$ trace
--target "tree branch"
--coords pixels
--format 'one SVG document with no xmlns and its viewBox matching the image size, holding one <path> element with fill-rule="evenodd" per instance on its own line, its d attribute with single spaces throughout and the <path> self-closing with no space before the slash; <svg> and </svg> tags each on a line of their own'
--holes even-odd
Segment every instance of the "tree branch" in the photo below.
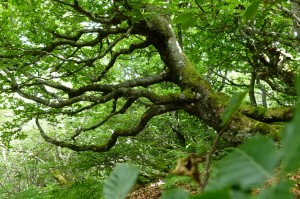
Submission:
<svg viewBox="0 0 300 199">
<path fill-rule="evenodd" d="M 128 49 L 122 49 L 117 52 L 113 53 L 111 58 L 108 64 L 107 65 L 96 78 L 93 79 L 93 82 L 96 82 L 101 80 L 106 74 L 114 65 L 116 61 L 119 56 L 124 54 L 128 54 L 132 53 L 135 49 L 140 49 L 145 48 L 151 45 L 150 41 L 148 40 L 147 40 L 140 43 L 135 44 L 131 44 Z"/>
<path fill-rule="evenodd" d="M 297 24 L 300 24 L 300 18 L 295 14 L 288 9 L 279 4 L 276 5 L 278 9 L 282 11 L 291 17 L 295 20 Z"/>
<path fill-rule="evenodd" d="M 144 113 L 139 122 L 136 126 L 132 128 L 127 130 L 121 129 L 116 129 L 105 144 L 101 145 L 78 145 L 62 141 L 57 140 L 50 137 L 45 133 L 39 122 L 39 120 L 38 116 L 36 117 L 35 122 L 41 135 L 45 141 L 46 141 L 57 146 L 68 148 L 75 151 L 85 151 L 104 152 L 108 151 L 110 149 L 116 144 L 118 137 L 135 136 L 143 130 L 146 126 L 149 121 L 154 117 L 161 114 L 179 109 L 181 107 L 177 105 L 157 105 L 159 106 L 154 106 L 150 108 Z"/>
<path fill-rule="evenodd" d="M 114 85 L 110 85 L 94 84 L 87 85 L 79 88 L 75 90 L 69 90 L 68 93 L 69 97 L 75 97 L 84 94 L 85 92 L 96 91 L 101 91 L 105 93 L 111 92 L 116 89 L 123 88 L 121 87 L 127 88 L 131 88 L 140 86 L 145 87 L 147 87 L 154 84 L 162 82 L 167 80 L 168 76 L 168 74 L 167 73 L 163 73 L 161 74 L 154 75 L 152 76 L 139 78 L 133 79 Z"/>
<path fill-rule="evenodd" d="M 116 20 L 114 18 L 110 18 L 102 16 L 103 17 L 97 17 L 92 13 L 82 8 L 79 4 L 78 0 L 73 0 L 73 4 L 66 3 L 62 1 L 58 0 L 52 0 L 54 1 L 70 7 L 71 7 L 79 13 L 80 13 L 87 17 L 94 22 L 99 23 L 107 24 L 108 25 L 112 25 L 116 23 Z"/>
<path fill-rule="evenodd" d="M 273 108 L 253 107 L 244 105 L 239 108 L 240 112 L 248 117 L 249 117 L 258 121 L 264 122 L 266 123 L 283 122 L 285 121 L 286 122 L 291 120 L 294 113 L 295 109 L 294 107 L 287 107 Z"/>
<path fill-rule="evenodd" d="M 123 106 L 119 111 L 113 112 L 107 116 L 101 121 L 100 122 L 89 127 L 81 128 L 76 130 L 76 133 L 70 138 L 74 140 L 75 140 L 76 137 L 80 135 L 81 132 L 85 132 L 88 131 L 93 130 L 101 126 L 102 125 L 114 116 L 120 114 L 124 114 L 129 107 L 135 102 L 137 98 L 131 98 L 127 100 Z"/>
</svg>

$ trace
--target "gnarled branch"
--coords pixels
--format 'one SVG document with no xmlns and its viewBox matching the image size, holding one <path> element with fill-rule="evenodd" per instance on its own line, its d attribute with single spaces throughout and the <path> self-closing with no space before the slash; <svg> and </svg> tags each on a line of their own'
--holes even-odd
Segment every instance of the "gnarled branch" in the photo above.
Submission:
<svg viewBox="0 0 300 199">
<path fill-rule="evenodd" d="M 116 144 L 118 137 L 131 136 L 135 136 L 143 130 L 151 119 L 156 116 L 164 113 L 180 109 L 180 106 L 176 105 L 158 105 L 150 108 L 144 113 L 139 122 L 135 127 L 126 130 L 124 129 L 116 129 L 112 134 L 106 143 L 101 145 L 93 145 L 95 144 L 87 145 L 79 145 L 71 143 L 64 141 L 60 141 L 50 137 L 45 132 L 41 126 L 39 120 L 38 116 L 36 117 L 35 122 L 41 135 L 45 141 L 57 146 L 68 148 L 75 151 L 86 151 L 103 152 L 107 151 L 113 147 Z"/>
</svg>

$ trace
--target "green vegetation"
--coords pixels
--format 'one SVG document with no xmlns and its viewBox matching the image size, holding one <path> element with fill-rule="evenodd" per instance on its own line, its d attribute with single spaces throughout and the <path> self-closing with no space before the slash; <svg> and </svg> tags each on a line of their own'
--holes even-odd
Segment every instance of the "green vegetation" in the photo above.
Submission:
<svg viewBox="0 0 300 199">
<path fill-rule="evenodd" d="M 275 198 L 281 199 L 299 197 L 299 164 L 300 137 L 297 130 L 300 124 L 300 83 L 296 80 L 299 75 L 300 17 L 300 1 L 229 0 L 225 1 L 182 0 L 112 0 L 100 1 L 78 0 L 27 0 L 5 0 L 0 2 L 0 173 L 0 198 L 102 198 L 106 199 L 143 197 L 148 198 L 179 199 L 190 198 Z"/>
</svg>

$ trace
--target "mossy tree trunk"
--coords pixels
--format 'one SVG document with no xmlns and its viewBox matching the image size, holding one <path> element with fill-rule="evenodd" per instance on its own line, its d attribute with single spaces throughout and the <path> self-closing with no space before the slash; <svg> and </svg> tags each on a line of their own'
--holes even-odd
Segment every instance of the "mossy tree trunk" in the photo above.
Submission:
<svg viewBox="0 0 300 199">
<path fill-rule="evenodd" d="M 217 132 L 221 130 L 221 115 L 228 104 L 231 97 L 223 93 L 216 93 L 202 75 L 198 73 L 193 64 L 189 61 L 180 47 L 168 18 L 163 15 L 157 15 L 143 25 L 146 27 L 140 27 L 140 23 L 137 29 L 146 31 L 141 32 L 146 35 L 158 51 L 164 63 L 168 69 L 168 79 L 180 87 L 183 93 L 177 97 L 182 98 L 188 98 L 189 102 L 183 103 L 180 108 L 190 114 L 200 118 L 203 122 L 216 130 Z M 223 137 L 232 142 L 241 142 L 246 138 L 255 134 L 258 133 L 271 136 L 275 139 L 279 138 L 280 125 L 274 125 L 271 123 L 278 121 L 287 120 L 292 117 L 293 108 L 286 108 L 270 111 L 264 110 L 263 113 L 256 117 L 255 114 L 243 114 L 247 111 L 242 110 L 256 109 L 253 107 L 243 105 L 234 115 L 226 132 Z"/>
</svg>

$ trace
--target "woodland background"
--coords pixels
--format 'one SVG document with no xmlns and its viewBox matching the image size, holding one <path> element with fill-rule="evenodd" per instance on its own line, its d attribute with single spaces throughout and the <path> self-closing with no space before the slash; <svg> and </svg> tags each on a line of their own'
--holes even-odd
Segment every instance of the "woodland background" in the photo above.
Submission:
<svg viewBox="0 0 300 199">
<path fill-rule="evenodd" d="M 134 198 L 293 198 L 299 196 L 299 186 L 300 138 L 299 134 L 300 117 L 299 102 L 300 85 L 297 80 L 299 67 L 300 21 L 300 0 L 266 0 L 196 0 L 192 1 L 128 0 L 97 1 L 85 0 L 28 0 L 1 0 L 0 5 L 0 109 L 0 198 L 123 198 L 124 194 Z M 199 165 L 204 193 L 198 193 L 198 184 L 191 178 L 170 173 L 176 166 L 178 160 L 190 154 L 197 154 L 207 159 Z M 132 172 L 137 177 L 123 176 L 126 172 Z M 133 188 L 121 182 L 132 182 Z"/>
</svg>

